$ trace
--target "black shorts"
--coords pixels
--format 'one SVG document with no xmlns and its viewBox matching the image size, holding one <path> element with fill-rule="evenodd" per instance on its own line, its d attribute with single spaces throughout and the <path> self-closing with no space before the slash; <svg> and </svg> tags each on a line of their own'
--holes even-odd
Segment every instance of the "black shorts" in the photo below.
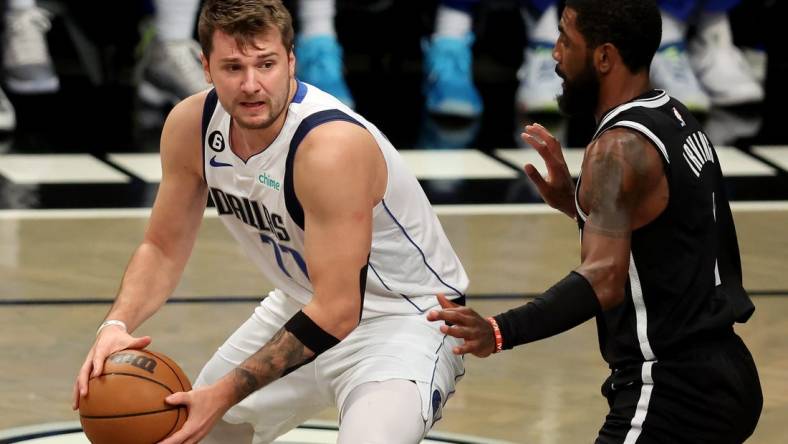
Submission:
<svg viewBox="0 0 788 444">
<path fill-rule="evenodd" d="M 659 360 L 650 365 L 650 377 L 647 363 L 616 369 L 602 386 L 602 393 L 607 398 L 610 410 L 596 440 L 596 444 L 621 443 L 709 443 L 720 444 L 744 442 L 753 432 L 760 416 L 763 402 L 761 387 L 753 358 L 742 340 L 731 330 L 729 334 L 689 344 L 669 359 Z"/>
</svg>

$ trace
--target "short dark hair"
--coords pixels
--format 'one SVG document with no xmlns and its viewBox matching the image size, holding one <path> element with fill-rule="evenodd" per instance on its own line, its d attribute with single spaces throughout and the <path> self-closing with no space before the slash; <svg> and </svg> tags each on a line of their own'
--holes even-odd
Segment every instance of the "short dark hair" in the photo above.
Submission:
<svg viewBox="0 0 788 444">
<path fill-rule="evenodd" d="M 285 48 L 289 51 L 293 45 L 294 33 L 291 16 L 280 0 L 205 0 L 199 17 L 198 30 L 199 41 L 206 58 L 210 55 L 212 49 L 212 39 L 215 30 L 219 30 L 235 38 L 241 49 L 253 41 L 257 35 L 270 29 L 278 29 Z"/>
<path fill-rule="evenodd" d="M 576 21 L 578 30 L 586 40 L 589 48 L 595 48 L 605 43 L 610 43 L 617 48 L 625 64 L 633 73 L 649 68 L 654 55 L 659 47 L 661 39 L 662 25 L 660 12 L 655 0 L 565 0 L 565 6 L 574 9 L 577 13 Z"/>
</svg>

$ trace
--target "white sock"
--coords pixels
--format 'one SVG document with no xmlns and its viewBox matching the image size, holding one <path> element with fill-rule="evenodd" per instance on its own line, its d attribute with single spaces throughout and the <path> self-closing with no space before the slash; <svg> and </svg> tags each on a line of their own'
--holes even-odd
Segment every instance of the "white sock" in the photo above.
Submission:
<svg viewBox="0 0 788 444">
<path fill-rule="evenodd" d="M 729 46 L 733 45 L 733 38 L 729 20 L 725 12 L 704 12 L 701 16 L 698 23 L 698 30 L 697 34 L 705 43 L 717 46 Z"/>
<path fill-rule="evenodd" d="M 528 41 L 530 43 L 536 42 L 545 43 L 555 43 L 559 36 L 558 25 L 559 21 L 556 5 L 552 5 L 542 13 L 538 19 L 534 18 L 526 8 L 522 8 L 521 12 L 525 21 Z"/>
<path fill-rule="evenodd" d="M 336 36 L 334 21 L 335 13 L 335 0 L 301 0 L 298 2 L 299 32 L 301 36 L 327 35 Z"/>
<path fill-rule="evenodd" d="M 201 0 L 155 0 L 154 4 L 155 10 L 154 24 L 158 39 L 165 42 L 181 40 L 192 39 L 199 6 Z"/>
<path fill-rule="evenodd" d="M 8 0 L 7 6 L 10 9 L 18 10 L 31 8 L 36 6 L 35 0 Z"/>
<path fill-rule="evenodd" d="M 465 36 L 471 31 L 472 23 L 472 18 L 469 13 L 452 8 L 447 7 L 443 5 L 439 5 L 436 13 L 435 24 L 435 29 L 433 37 L 456 37 L 460 38 Z"/>
<path fill-rule="evenodd" d="M 679 20 L 674 16 L 663 11 L 661 11 L 662 23 L 662 34 L 660 46 L 663 46 L 667 44 L 672 44 L 684 41 L 686 37 L 687 25 L 685 22 Z"/>
</svg>

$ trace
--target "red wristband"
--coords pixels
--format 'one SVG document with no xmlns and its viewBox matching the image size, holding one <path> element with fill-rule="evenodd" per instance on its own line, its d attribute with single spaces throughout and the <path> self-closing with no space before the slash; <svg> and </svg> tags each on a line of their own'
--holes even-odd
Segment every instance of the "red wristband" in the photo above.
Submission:
<svg viewBox="0 0 788 444">
<path fill-rule="evenodd" d="M 488 317 L 487 320 L 489 322 L 493 329 L 495 340 L 495 349 L 492 353 L 497 353 L 502 351 L 503 347 L 503 342 L 501 333 L 498 325 L 496 320 L 492 317 Z"/>
</svg>

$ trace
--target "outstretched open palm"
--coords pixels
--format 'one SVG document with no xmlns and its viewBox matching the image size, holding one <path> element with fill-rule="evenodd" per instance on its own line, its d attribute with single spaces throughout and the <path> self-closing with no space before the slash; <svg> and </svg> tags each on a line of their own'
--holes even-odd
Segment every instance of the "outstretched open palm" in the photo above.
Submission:
<svg viewBox="0 0 788 444">
<path fill-rule="evenodd" d="M 574 185 L 563 155 L 561 146 L 557 139 L 542 125 L 536 123 L 525 127 L 525 131 L 521 135 L 522 139 L 536 150 L 544 161 L 547 169 L 547 176 L 543 177 L 532 163 L 526 164 L 523 169 L 527 175 L 537 188 L 544 201 L 549 205 L 573 218 L 576 216 L 573 193 L 574 193 Z"/>
</svg>

